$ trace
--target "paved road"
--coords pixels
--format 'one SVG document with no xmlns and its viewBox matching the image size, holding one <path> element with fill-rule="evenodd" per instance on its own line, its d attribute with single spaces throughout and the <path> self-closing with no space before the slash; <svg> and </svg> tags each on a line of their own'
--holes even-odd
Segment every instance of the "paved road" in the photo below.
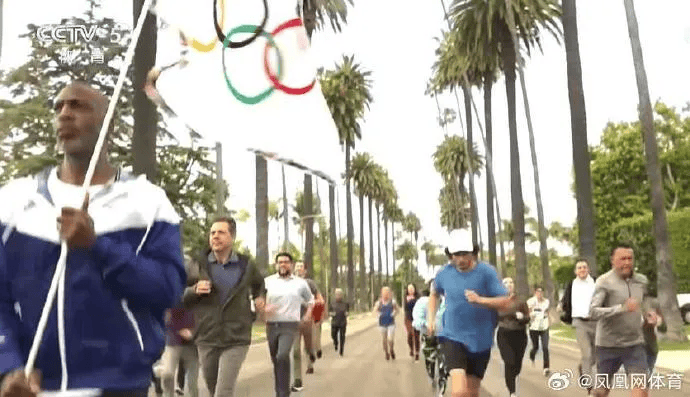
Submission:
<svg viewBox="0 0 690 397">
<path fill-rule="evenodd" d="M 431 389 L 421 360 L 415 363 L 409 356 L 401 317 L 397 319 L 398 327 L 395 332 L 397 361 L 386 361 L 382 351 L 380 335 L 373 318 L 351 322 L 344 358 L 335 354 L 329 332 L 324 332 L 322 337 L 324 357 L 316 362 L 314 375 L 303 375 L 305 386 L 303 391 L 291 395 L 295 397 L 348 397 L 352 396 L 413 397 L 431 396 Z M 236 397 L 270 397 L 274 395 L 272 367 L 266 343 L 259 343 L 252 346 L 240 373 Z M 570 379 L 571 383 L 566 389 L 557 391 L 549 388 L 541 366 L 541 353 L 539 351 L 535 367 L 525 356 L 522 373 L 518 381 L 518 394 L 523 397 L 584 397 L 587 393 L 578 387 L 575 380 Z M 508 395 L 503 378 L 503 364 L 498 350 L 494 349 L 489 367 L 482 385 L 481 397 L 503 397 Z M 572 343 L 561 343 L 551 339 L 551 370 L 565 373 L 568 368 L 575 373 L 580 353 Z M 686 378 L 681 390 L 669 390 L 668 381 L 665 377 L 665 390 L 654 390 L 650 395 L 654 397 L 673 397 L 690 396 L 690 383 Z M 626 397 L 630 395 L 629 390 L 612 390 L 610 397 Z M 198 397 L 209 397 L 202 380 L 202 391 Z"/>
<path fill-rule="evenodd" d="M 540 350 L 537 354 L 536 365 L 533 367 L 527 355 L 532 344 L 528 344 L 521 375 L 518 381 L 518 395 L 528 397 L 545 397 L 549 396 L 560 397 L 586 397 L 586 391 L 578 387 L 576 379 L 569 379 L 570 385 L 563 390 L 554 390 L 549 388 L 547 384 L 548 380 L 543 374 L 543 364 L 541 360 L 542 354 Z M 580 354 L 576 347 L 572 344 L 566 343 L 560 343 L 551 339 L 550 346 L 550 361 L 551 370 L 567 374 L 567 370 L 571 370 L 576 378 Z M 503 377 L 503 364 L 498 350 L 494 348 L 484 384 L 490 394 L 494 397 L 508 396 Z M 650 396 L 657 397 L 681 397 L 690 396 L 690 384 L 686 381 L 679 390 L 675 388 L 669 390 L 668 378 L 664 377 L 662 381 L 665 385 L 664 389 L 658 389 L 650 391 Z M 608 396 L 613 397 L 630 397 L 630 390 L 615 389 Z"/>
<path fill-rule="evenodd" d="M 425 372 L 422 359 L 416 363 L 410 356 L 406 343 L 405 331 L 399 316 L 395 336 L 397 360 L 385 361 L 378 329 L 370 323 L 361 325 L 362 330 L 354 335 L 350 335 L 346 341 L 345 355 L 341 357 L 335 353 L 329 334 L 324 334 L 322 339 L 324 343 L 324 357 L 316 362 L 314 375 L 303 375 L 305 386 L 303 391 L 291 395 L 295 397 L 339 397 L 360 396 L 395 397 L 416 397 L 431 396 L 431 387 Z M 236 397 L 274 396 L 273 385 L 272 367 L 267 367 L 265 371 L 257 372 L 252 376 L 248 376 L 244 373 L 240 375 Z M 245 367 L 251 367 L 270 360 L 266 345 L 256 345 L 261 352 L 245 363 Z M 494 397 L 484 391 L 479 397 Z"/>
</svg>

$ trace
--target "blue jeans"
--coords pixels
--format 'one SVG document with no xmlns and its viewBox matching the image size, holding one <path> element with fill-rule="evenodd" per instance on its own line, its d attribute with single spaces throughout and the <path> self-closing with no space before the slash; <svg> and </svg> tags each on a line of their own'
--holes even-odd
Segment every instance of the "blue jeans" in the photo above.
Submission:
<svg viewBox="0 0 690 397">
<path fill-rule="evenodd" d="M 654 354 L 648 351 L 647 352 L 647 363 L 650 375 L 652 373 L 655 367 L 655 364 L 657 359 L 658 353 Z"/>
</svg>

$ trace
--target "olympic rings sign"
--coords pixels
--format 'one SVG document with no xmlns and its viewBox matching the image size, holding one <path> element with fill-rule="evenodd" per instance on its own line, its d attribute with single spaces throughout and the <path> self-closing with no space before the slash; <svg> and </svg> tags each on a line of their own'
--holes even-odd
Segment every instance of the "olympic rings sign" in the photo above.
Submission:
<svg viewBox="0 0 690 397">
<path fill-rule="evenodd" d="M 261 27 L 253 25 L 241 25 L 231 30 L 225 37 L 223 43 L 225 48 L 230 47 L 231 43 L 229 38 L 238 33 L 248 33 L 260 31 L 259 35 L 266 37 L 267 41 L 264 51 L 264 70 L 268 78 L 273 86 L 253 97 L 247 96 L 241 93 L 233 86 L 227 73 L 225 51 L 223 51 L 222 60 L 225 81 L 230 91 L 237 100 L 245 104 L 252 105 L 260 103 L 268 97 L 277 89 L 289 95 L 302 95 L 307 93 L 313 89 L 315 85 L 315 80 L 303 87 L 294 88 L 286 86 L 280 82 L 282 75 L 282 57 L 274 39 L 276 35 L 287 29 L 302 26 L 304 22 L 299 18 L 295 18 L 280 25 L 270 33 L 264 31 Z M 278 66 L 277 75 L 272 72 L 268 60 L 268 53 L 271 47 L 276 49 L 278 56 Z"/>
<path fill-rule="evenodd" d="M 210 52 L 215 48 L 217 41 L 223 42 L 225 38 L 222 29 L 219 25 L 218 20 L 218 16 L 217 5 L 220 9 L 220 20 L 223 21 L 225 17 L 225 1 L 221 0 L 219 6 L 217 0 L 214 0 L 213 5 L 213 22 L 217 37 L 207 43 L 203 43 L 192 37 L 187 38 L 185 35 L 185 40 L 189 46 L 200 52 Z M 262 22 L 255 29 L 248 33 L 253 33 L 253 35 L 247 39 L 240 42 L 231 42 L 225 47 L 236 48 L 242 48 L 252 43 L 259 36 L 260 36 L 268 20 L 268 7 L 267 0 L 263 0 L 264 12 L 264 16 Z"/>
</svg>

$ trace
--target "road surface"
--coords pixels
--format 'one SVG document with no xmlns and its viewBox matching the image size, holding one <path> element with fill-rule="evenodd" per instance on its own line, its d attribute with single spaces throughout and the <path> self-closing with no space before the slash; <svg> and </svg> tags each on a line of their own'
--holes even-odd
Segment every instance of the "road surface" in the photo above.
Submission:
<svg viewBox="0 0 690 397">
<path fill-rule="evenodd" d="M 303 375 L 304 390 L 292 394 L 293 397 L 351 397 L 367 396 L 388 397 L 417 397 L 432 396 L 431 388 L 424 369 L 422 357 L 417 363 L 410 357 L 401 316 L 396 319 L 395 341 L 397 360 L 386 362 L 382 348 L 380 335 L 373 318 L 351 322 L 346 343 L 345 354 L 342 358 L 334 351 L 329 332 L 325 328 L 322 337 L 324 357 L 315 363 L 315 374 Z M 236 397 L 274 397 L 272 367 L 266 343 L 252 344 L 239 376 Z M 541 350 L 533 367 L 526 352 L 522 372 L 518 382 L 518 395 L 524 397 L 586 397 L 586 392 L 578 387 L 576 379 L 569 379 L 570 385 L 562 390 L 554 390 L 548 387 L 548 378 L 542 374 Z M 503 364 L 498 350 L 494 349 L 482 386 L 480 397 L 508 397 L 503 377 Z M 567 377 L 569 370 L 575 373 L 579 359 L 579 353 L 573 344 L 558 342 L 551 339 L 551 370 L 561 372 Z M 669 389 L 668 378 L 664 378 L 664 389 L 654 390 L 649 395 L 655 397 L 673 397 L 690 396 L 690 379 L 686 379 L 679 390 Z M 630 390 L 611 390 L 610 397 L 626 397 L 630 395 Z M 208 397 L 203 380 L 199 380 L 201 390 L 198 397 Z"/>
</svg>

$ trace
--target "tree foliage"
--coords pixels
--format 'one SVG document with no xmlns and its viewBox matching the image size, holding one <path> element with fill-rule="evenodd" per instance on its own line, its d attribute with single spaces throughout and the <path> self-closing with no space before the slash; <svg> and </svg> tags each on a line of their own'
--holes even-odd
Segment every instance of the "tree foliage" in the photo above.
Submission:
<svg viewBox="0 0 690 397">
<path fill-rule="evenodd" d="M 90 42 L 68 45 L 40 42 L 34 33 L 38 27 L 34 25 L 28 25 L 28 33 L 21 36 L 30 38 L 31 50 L 27 61 L 16 68 L 2 72 L 1 84 L 10 91 L 11 100 L 0 100 L 0 185 L 15 178 L 34 174 L 46 167 L 58 164 L 61 156 L 56 145 L 56 136 L 53 125 L 55 114 L 52 109 L 53 100 L 66 83 L 75 80 L 85 80 L 97 88 L 107 96 L 112 96 L 126 47 L 122 45 L 112 45 L 100 37 Z M 195 253 L 208 246 L 209 215 L 214 213 L 216 188 L 213 163 L 208 160 L 209 149 L 195 144 L 190 147 L 182 147 L 169 130 L 164 117 L 159 117 L 157 159 L 160 169 L 155 183 L 162 186 L 182 220 L 183 245 L 187 253 Z M 127 169 L 132 166 L 131 144 L 133 117 L 132 99 L 134 92 L 131 69 L 124 83 L 112 122 L 112 131 L 108 137 L 110 160 L 116 165 Z M 61 24 L 96 24 L 101 27 L 110 27 L 124 38 L 130 33 L 120 28 L 111 18 L 98 18 L 93 14 L 98 2 L 91 2 L 92 8 L 86 12 L 86 18 L 62 19 Z M 65 51 L 82 51 L 71 65 L 61 59 Z M 92 62 L 88 57 L 97 49 L 103 50 L 104 63 Z"/>
<path fill-rule="evenodd" d="M 650 189 L 647 176 L 642 136 L 639 122 L 608 123 L 603 132 L 600 144 L 591 149 L 592 159 L 591 164 L 596 225 L 597 259 L 601 274 L 610 268 L 609 254 L 611 241 L 617 223 L 624 219 L 641 216 L 648 213 L 650 206 Z M 655 127 L 659 149 L 660 165 L 662 170 L 666 209 L 670 211 L 690 207 L 690 115 L 658 102 L 655 106 Z"/>
</svg>

